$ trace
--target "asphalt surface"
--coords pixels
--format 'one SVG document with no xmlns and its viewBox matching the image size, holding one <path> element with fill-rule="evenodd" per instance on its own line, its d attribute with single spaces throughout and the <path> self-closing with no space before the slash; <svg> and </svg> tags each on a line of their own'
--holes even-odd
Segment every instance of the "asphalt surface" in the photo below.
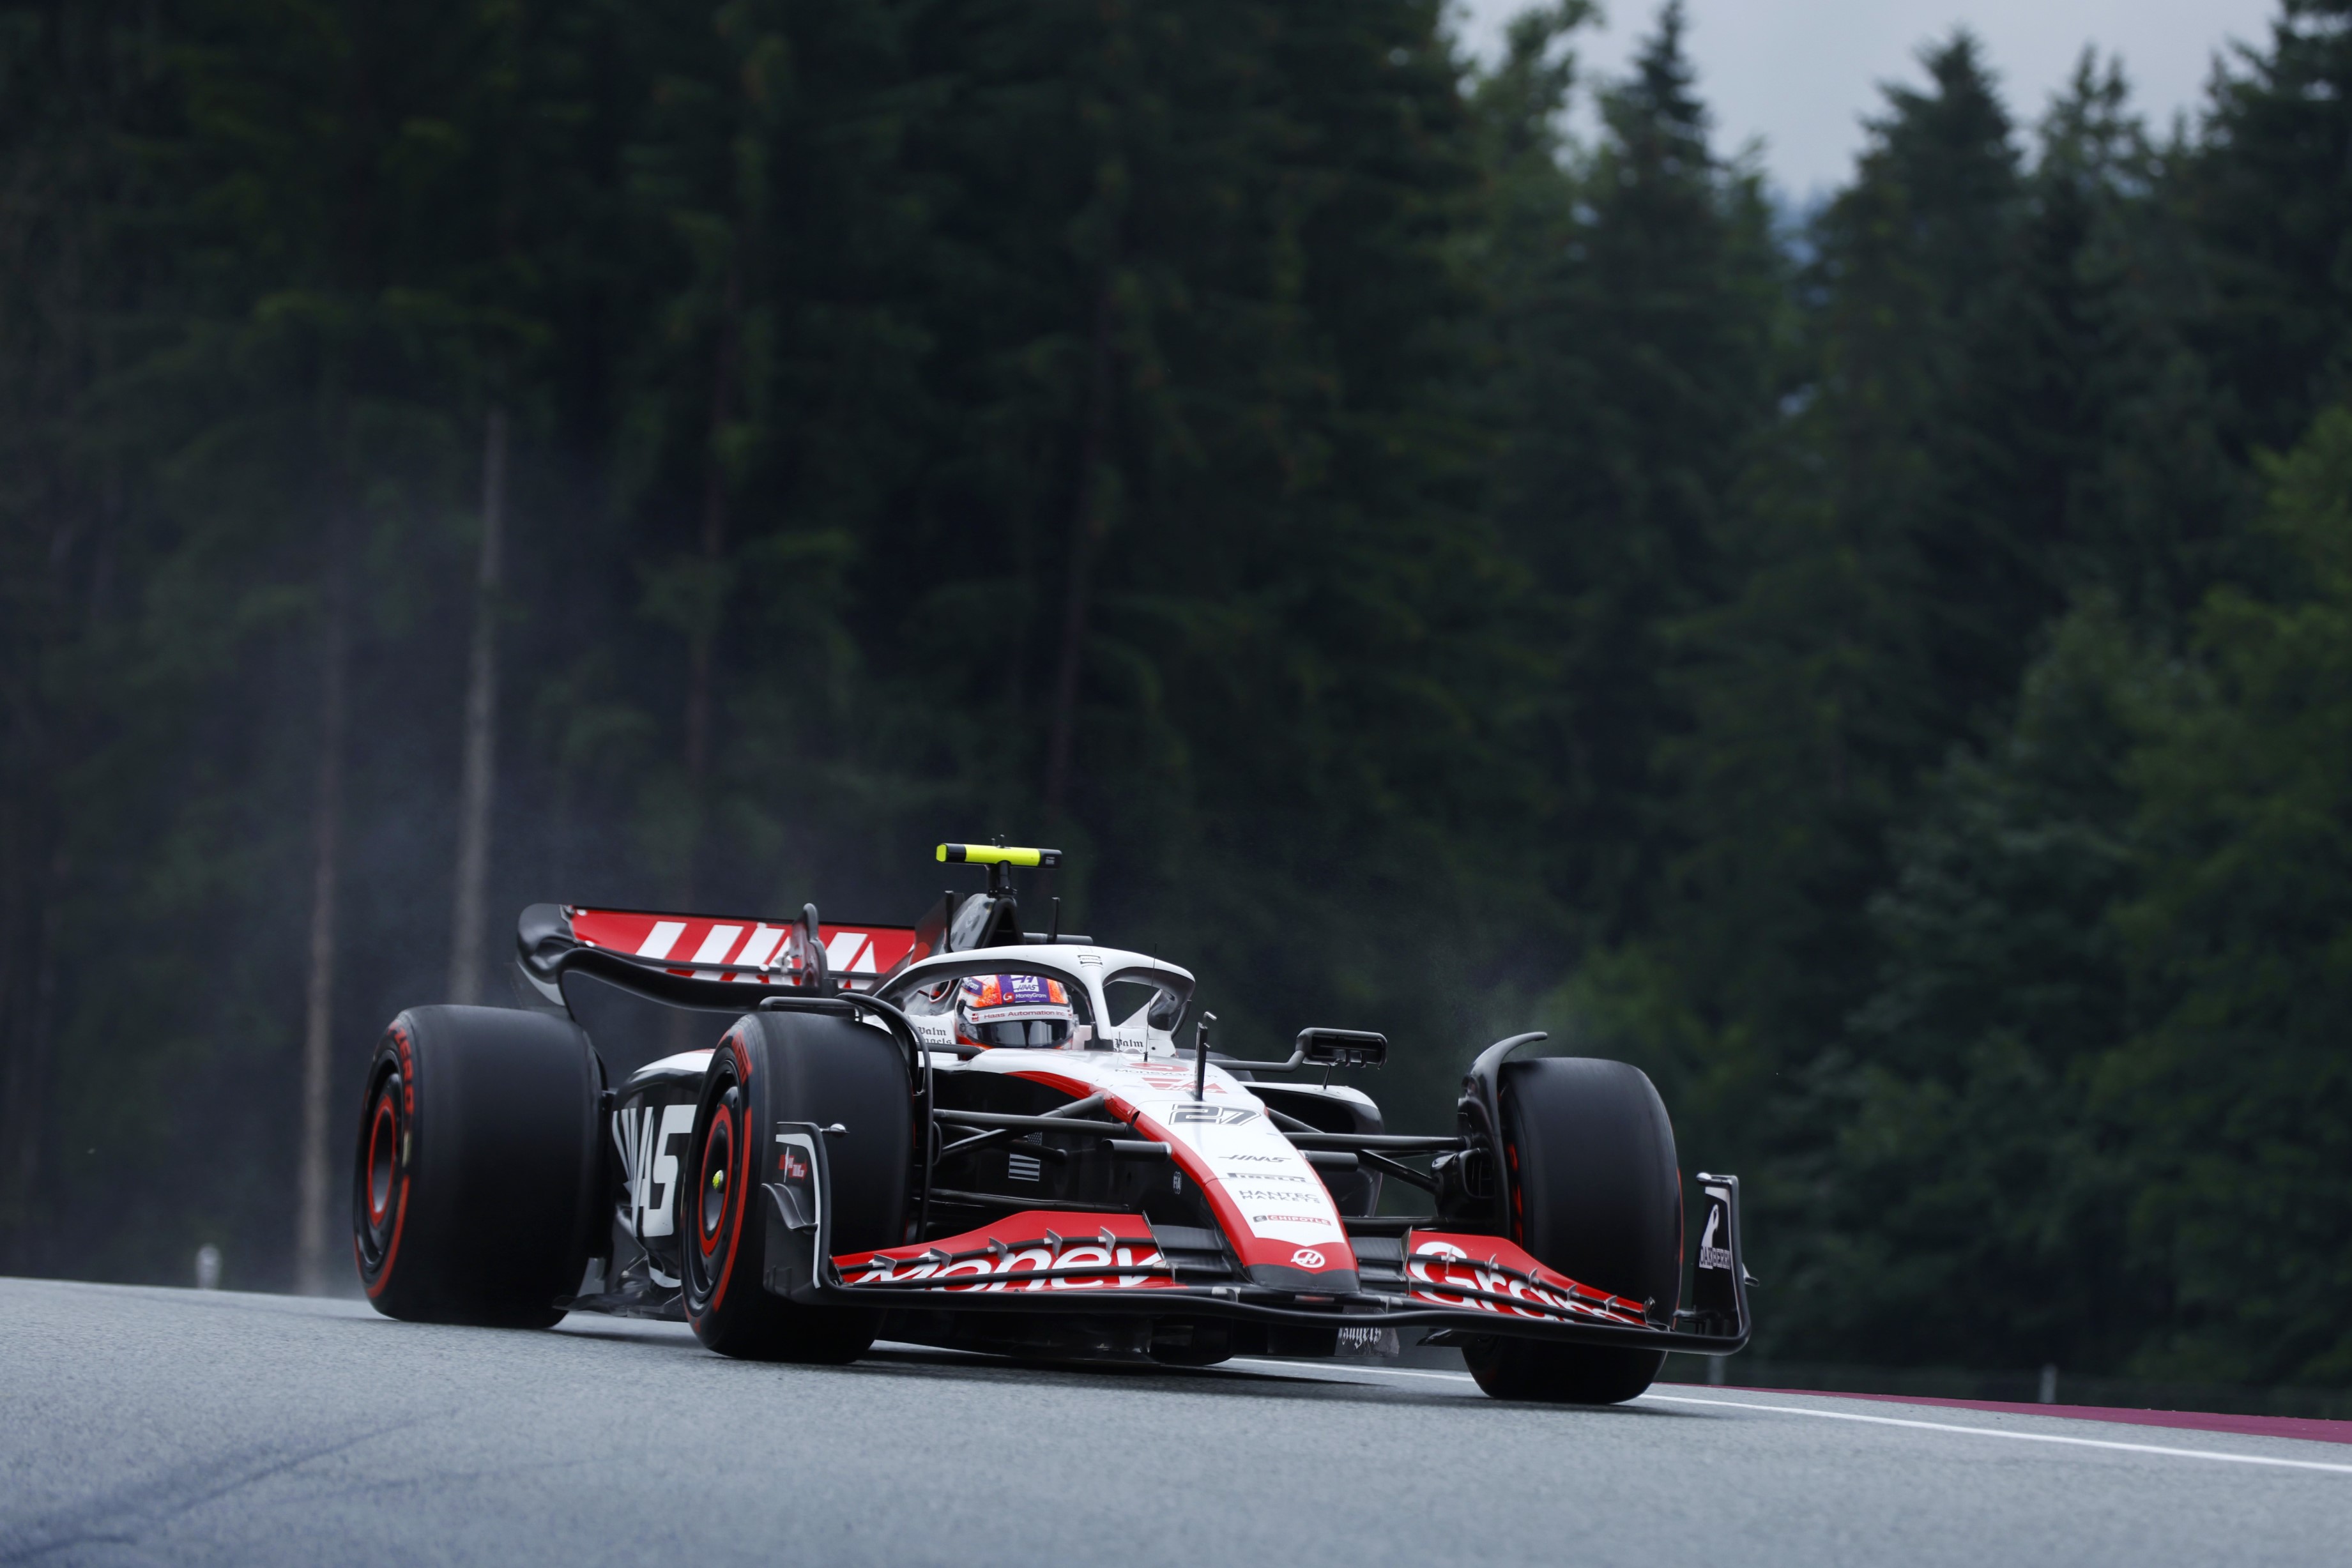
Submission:
<svg viewBox="0 0 2352 1568">
<path fill-rule="evenodd" d="M 899 1348 L 842 1370 L 732 1364 L 702 1351 L 680 1327 L 575 1318 L 551 1333 L 395 1324 L 353 1302 L 0 1279 L 0 1563 L 1175 1563 L 1702 1564 L 2352 1563 L 2352 1452 L 2340 1445 L 1730 1389 L 1673 1387 L 1614 1410 L 1495 1403 L 1456 1374 L 1250 1362 L 1197 1373 L 1023 1364 Z"/>
</svg>

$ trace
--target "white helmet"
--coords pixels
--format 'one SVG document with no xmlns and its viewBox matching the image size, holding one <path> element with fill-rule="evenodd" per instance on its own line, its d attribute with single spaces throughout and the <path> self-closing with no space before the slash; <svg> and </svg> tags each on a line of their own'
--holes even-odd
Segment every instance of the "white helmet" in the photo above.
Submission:
<svg viewBox="0 0 2352 1568">
<path fill-rule="evenodd" d="M 1023 1047 L 1034 1049 L 1059 1049 L 1070 1043 L 1078 1018 L 1064 982 L 1031 973 L 970 976 L 961 983 L 957 1009 L 957 1033 L 961 1042 L 983 1047 Z"/>
</svg>

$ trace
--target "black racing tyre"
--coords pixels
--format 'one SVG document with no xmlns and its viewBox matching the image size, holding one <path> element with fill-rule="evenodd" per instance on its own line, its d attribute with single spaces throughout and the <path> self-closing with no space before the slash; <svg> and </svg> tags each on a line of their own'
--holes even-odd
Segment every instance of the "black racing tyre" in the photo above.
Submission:
<svg viewBox="0 0 2352 1568">
<path fill-rule="evenodd" d="M 704 1344 L 723 1354 L 748 1359 L 829 1364 L 853 1362 L 871 1345 L 879 1320 L 873 1310 L 803 1305 L 771 1293 L 764 1288 L 766 1219 L 762 1183 L 774 1166 L 776 1124 L 794 1121 L 845 1129 L 824 1143 L 831 1207 L 830 1249 L 836 1254 L 899 1245 L 905 1239 L 913 1109 L 904 1052 L 890 1034 L 836 1016 L 762 1011 L 744 1017 L 722 1038 L 707 1071 L 677 1197 L 684 1303 L 691 1327 Z"/>
<path fill-rule="evenodd" d="M 1499 1080 L 1504 1157 L 1509 1176 L 1514 1239 L 1543 1263 L 1582 1283 L 1652 1306 L 1654 1314 L 1671 1314 L 1678 1303 L 1682 1269 L 1683 1207 L 1674 1134 L 1664 1104 L 1645 1073 L 1628 1064 L 1598 1059 L 1556 1058 L 1507 1063 Z M 1613 1404 L 1635 1397 L 1652 1383 L 1662 1364 L 1664 1353 L 1633 1349 L 1553 1345 L 1496 1335 L 1466 1342 L 1465 1360 L 1483 1390 L 1496 1397 L 1559 1403 Z"/>
<path fill-rule="evenodd" d="M 513 1009 L 438 1005 L 405 1010 L 389 1026 L 371 1061 L 356 1143 L 353 1222 L 355 1260 L 367 1298 L 383 1314 L 417 1322 L 546 1327 L 564 1315 L 552 1302 L 578 1290 L 596 1232 L 602 1147 L 598 1131 L 602 1070 L 586 1033 L 569 1020 Z"/>
</svg>

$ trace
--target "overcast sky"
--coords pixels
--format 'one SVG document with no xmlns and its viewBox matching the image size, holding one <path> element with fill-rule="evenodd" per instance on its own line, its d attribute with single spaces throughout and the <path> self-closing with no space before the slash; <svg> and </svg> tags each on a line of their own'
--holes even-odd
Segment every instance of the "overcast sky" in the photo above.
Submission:
<svg viewBox="0 0 2352 1568">
<path fill-rule="evenodd" d="M 1727 153 L 1753 136 L 1763 139 L 1766 168 L 1788 194 L 1801 201 L 1845 179 L 1861 139 L 1859 118 L 1880 109 L 1879 82 L 1924 79 L 1915 57 L 1920 45 L 1965 23 L 1982 40 L 2014 116 L 2027 123 L 2038 119 L 2051 94 L 2064 83 L 2086 43 L 2121 56 L 2139 109 L 2156 127 L 2166 126 L 2176 110 L 2195 109 L 2210 74 L 2211 57 L 2231 39 L 2265 41 L 2278 0 L 1686 0 L 1689 50 L 1698 70 L 1700 90 L 1715 115 L 1717 144 Z M 1602 0 L 1608 26 L 1582 36 L 1580 53 L 1590 68 L 1617 72 L 1654 21 L 1660 0 Z M 1492 58 L 1505 20 L 1527 7 L 1524 0 L 1453 0 L 1461 8 L 1463 35 L 1485 57 Z"/>
</svg>

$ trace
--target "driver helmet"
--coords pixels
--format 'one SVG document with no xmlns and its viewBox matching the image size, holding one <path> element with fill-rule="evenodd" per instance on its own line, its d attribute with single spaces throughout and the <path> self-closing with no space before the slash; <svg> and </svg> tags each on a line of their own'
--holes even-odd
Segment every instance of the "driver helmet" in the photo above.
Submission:
<svg viewBox="0 0 2352 1568">
<path fill-rule="evenodd" d="M 956 1012 L 959 1041 L 985 1048 L 1004 1047 L 1059 1049 L 1070 1043 L 1077 1019 L 1066 986 L 1059 981 L 1029 973 L 971 976 L 961 982 Z"/>
</svg>

